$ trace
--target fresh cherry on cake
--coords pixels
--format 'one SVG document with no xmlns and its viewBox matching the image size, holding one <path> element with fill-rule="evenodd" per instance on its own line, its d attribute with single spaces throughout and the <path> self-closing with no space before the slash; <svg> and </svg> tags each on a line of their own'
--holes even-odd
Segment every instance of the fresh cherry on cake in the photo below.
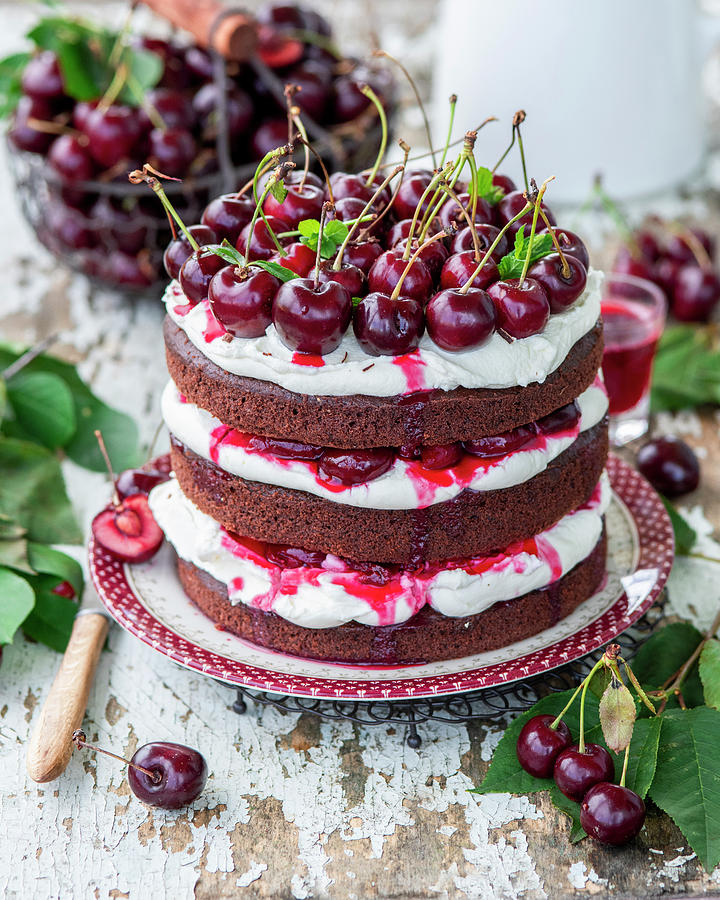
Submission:
<svg viewBox="0 0 720 900">
<path fill-rule="evenodd" d="M 250 242 L 249 256 L 251 260 L 269 260 L 277 251 L 277 247 L 270 234 L 264 219 L 258 218 L 254 225 Z M 268 223 L 275 235 L 293 230 L 292 226 L 285 220 L 272 216 L 267 216 Z M 247 243 L 251 228 L 250 222 L 241 232 L 236 244 L 237 249 L 242 253 L 246 252 Z"/>
<path fill-rule="evenodd" d="M 95 170 L 95 166 L 86 146 L 76 136 L 69 134 L 63 134 L 58 137 L 51 146 L 48 156 L 48 163 L 62 178 L 68 181 L 84 181 L 92 179 Z"/>
<path fill-rule="evenodd" d="M 611 780 L 614 775 L 614 763 L 608 751 L 600 745 L 592 743 L 586 743 L 582 752 L 577 744 L 567 748 L 558 755 L 554 763 L 553 774 L 554 781 L 563 794 L 579 803 L 593 785 Z"/>
<path fill-rule="evenodd" d="M 128 765 L 128 781 L 131 789 L 138 798 L 149 805 L 172 810 L 179 809 L 194 801 L 201 794 L 207 779 L 207 764 L 199 752 L 187 746 L 171 742 L 151 742 L 140 747 L 129 760 L 87 742 L 85 733 L 81 730 L 76 730 L 71 737 L 77 748 L 85 747 L 103 753 Z"/>
<path fill-rule="evenodd" d="M 499 188 L 506 194 L 514 193 L 517 189 L 515 182 L 508 176 L 500 173 L 494 173 L 492 180 L 494 186 Z"/>
<path fill-rule="evenodd" d="M 306 245 L 299 242 L 294 242 L 284 247 L 284 255 L 277 253 L 271 257 L 270 261 L 277 263 L 292 271 L 296 274 L 305 277 L 309 275 L 315 264 L 316 258 L 315 252 Z"/>
<path fill-rule="evenodd" d="M 324 199 L 324 190 L 308 182 L 303 186 L 285 183 L 287 193 L 283 201 L 279 201 L 270 193 L 266 198 L 263 205 L 264 213 L 269 217 L 273 216 L 288 222 L 292 228 L 296 228 L 299 222 L 306 219 L 319 219 Z"/>
<path fill-rule="evenodd" d="M 510 193 L 503 197 L 496 208 L 498 218 L 502 224 L 506 224 L 519 214 L 526 205 L 527 201 L 522 192 L 518 190 Z M 509 236 L 513 237 L 524 224 L 526 235 L 532 223 L 533 213 L 531 209 L 527 214 L 523 216 L 511 225 L 508 231 Z M 556 220 L 550 209 L 543 202 L 541 206 L 550 223 L 554 225 Z"/>
<path fill-rule="evenodd" d="M 346 485 L 360 484 L 374 479 L 385 473 L 393 465 L 394 455 L 391 449 L 385 448 L 350 450 L 326 449 L 319 460 L 318 469 L 325 477 L 334 479 Z"/>
<path fill-rule="evenodd" d="M 356 297 L 363 296 L 366 292 L 366 279 L 363 271 L 356 266 L 347 264 L 342 264 L 337 270 L 330 261 L 326 261 L 320 265 L 317 275 L 320 283 L 325 283 L 329 281 L 334 281 L 340 284 L 347 290 L 351 297 Z"/>
<path fill-rule="evenodd" d="M 587 281 L 587 272 L 582 263 L 575 257 L 569 255 L 561 257 L 559 253 L 552 253 L 534 263 L 528 270 L 529 277 L 540 283 L 545 289 L 549 300 L 551 313 L 561 312 L 569 308 L 581 295 L 585 289 Z"/>
<path fill-rule="evenodd" d="M 420 453 L 420 460 L 423 467 L 432 470 L 447 468 L 454 466 L 459 462 L 463 455 L 463 450 L 461 442 L 453 442 L 447 444 L 427 446 L 422 446 Z"/>
<path fill-rule="evenodd" d="M 98 106 L 87 113 L 83 130 L 89 141 L 88 146 L 90 154 L 97 164 L 105 168 L 110 168 L 122 161 L 132 157 L 133 151 L 141 133 L 141 124 L 137 110 L 122 105 L 112 105 L 106 108 Z"/>
<path fill-rule="evenodd" d="M 500 434 L 464 441 L 464 446 L 467 452 L 481 458 L 493 458 L 506 455 L 518 450 L 537 437 L 537 430 L 534 423 L 522 425 Z"/>
<path fill-rule="evenodd" d="M 477 236 L 477 243 L 481 257 L 497 239 L 500 232 L 498 228 L 493 225 L 485 223 L 477 224 L 472 230 L 469 225 L 460 230 L 453 238 L 451 244 L 451 251 L 453 255 L 468 251 L 474 251 L 475 247 L 474 232 Z M 491 259 L 498 263 L 508 251 L 508 243 L 504 234 L 493 251 Z"/>
<path fill-rule="evenodd" d="M 444 228 L 452 225 L 459 226 L 468 222 L 456 201 L 449 198 L 443 205 L 438 216 Z M 478 224 L 490 224 L 493 220 L 493 210 L 489 203 L 479 196 L 476 201 L 476 209 L 474 222 Z M 472 200 L 468 193 L 464 192 L 458 195 L 458 199 L 467 212 L 468 216 L 472 218 Z"/>
<path fill-rule="evenodd" d="M 444 289 L 453 289 L 463 287 L 476 271 L 479 262 L 473 250 L 458 253 L 454 253 L 449 256 L 443 265 L 440 276 L 440 286 Z M 499 274 L 497 265 L 492 256 L 485 263 L 482 268 L 474 277 L 471 286 L 478 289 L 485 289 L 499 278 Z"/>
<path fill-rule="evenodd" d="M 192 254 L 193 250 L 187 238 L 183 232 L 179 232 L 177 236 L 168 245 L 164 253 L 163 260 L 167 274 L 172 279 L 177 279 L 183 264 Z M 219 239 L 214 231 L 205 225 L 194 225 L 189 227 L 188 231 L 200 247 L 217 243 Z"/>
<path fill-rule="evenodd" d="M 360 301 L 353 309 L 353 329 L 356 337 L 365 351 L 372 355 L 401 355 L 416 349 L 424 330 L 423 312 L 422 303 L 413 298 L 402 296 L 395 299 L 385 293 L 371 292 Z"/>
<path fill-rule="evenodd" d="M 553 728 L 555 717 L 547 714 L 541 714 L 533 717 L 526 722 L 519 735 L 516 747 L 517 758 L 523 769 L 532 775 L 539 778 L 548 778 L 552 776 L 553 769 L 557 756 L 572 743 L 572 737 L 568 727 L 562 720 Z"/>
<path fill-rule="evenodd" d="M 351 197 L 346 197 L 336 201 L 334 208 L 334 218 L 342 222 L 348 223 L 353 222 L 364 215 L 378 217 L 378 209 L 373 206 L 367 209 L 367 203 L 357 198 Z M 381 238 L 385 230 L 385 222 L 383 219 L 376 222 L 368 220 L 364 223 L 363 227 L 366 233 L 374 237 Z"/>
<path fill-rule="evenodd" d="M 539 333 L 546 327 L 550 314 L 550 304 L 546 290 L 538 281 L 527 277 L 522 280 L 518 278 L 495 282 L 488 287 L 488 293 L 492 298 L 497 314 L 497 326 L 512 337 L 520 339 Z"/>
<path fill-rule="evenodd" d="M 188 302 L 194 305 L 207 298 L 209 286 L 212 278 L 222 268 L 227 265 L 226 261 L 211 250 L 206 250 L 201 247 L 199 251 L 193 252 L 183 264 L 180 270 L 178 280 Z"/>
<path fill-rule="evenodd" d="M 456 288 L 445 289 L 434 295 L 429 302 L 426 310 L 427 332 L 435 344 L 448 351 L 458 351 L 476 348 L 485 343 L 495 330 L 496 316 L 495 308 L 489 295 L 482 289 L 471 287 L 467 291 Z"/>
<path fill-rule="evenodd" d="M 589 254 L 586 246 L 580 237 L 576 234 L 568 229 L 562 228 L 555 228 L 555 234 L 565 255 L 572 256 L 579 260 L 583 265 L 587 271 L 590 267 L 589 260 Z"/>
<path fill-rule="evenodd" d="M 578 402 L 574 400 L 569 403 L 546 415 L 537 420 L 536 424 L 538 429 L 541 434 L 547 435 L 572 429 L 576 426 L 580 419 L 581 412 Z"/>
<path fill-rule="evenodd" d="M 115 488 L 121 500 L 137 494 L 148 495 L 155 486 L 168 480 L 169 473 L 153 468 L 142 468 L 138 469 L 129 469 L 121 472 L 115 483 Z"/>
<path fill-rule="evenodd" d="M 431 172 L 424 170 L 416 170 L 405 174 L 393 202 L 393 211 L 397 219 L 412 219 L 420 203 L 423 194 L 429 185 L 433 177 Z M 424 215 L 429 207 L 433 191 L 430 191 L 420 207 L 419 214 Z"/>
<path fill-rule="evenodd" d="M 426 243 L 420 250 L 418 258 L 424 263 L 430 274 L 433 280 L 436 280 L 440 273 L 445 262 L 449 256 L 449 252 L 443 241 L 436 241 L 432 243 Z M 406 238 L 398 242 L 393 249 L 397 250 L 399 253 L 404 254 L 408 245 L 408 239 Z M 411 252 L 414 253 L 418 248 L 418 244 L 417 240 L 413 240 L 411 244 Z"/>
<path fill-rule="evenodd" d="M 637 452 L 637 466 L 642 475 L 651 483 L 656 490 L 670 498 L 677 497 L 695 490 L 698 486 L 700 478 L 700 467 L 698 459 L 691 447 L 677 437 L 671 435 L 652 439 Z"/>
<path fill-rule="evenodd" d="M 629 842 L 640 832 L 645 820 L 645 805 L 641 797 L 627 787 L 606 782 L 601 782 L 591 787 L 582 800 L 580 812 L 580 823 L 589 836 L 602 843 L 618 846 Z"/>
<path fill-rule="evenodd" d="M 712 268 L 702 268 L 695 264 L 686 264 L 676 273 L 673 296 L 673 313 L 678 320 L 686 322 L 706 322 L 720 299 L 720 279 Z"/>
<path fill-rule="evenodd" d="M 185 174 L 196 153 L 196 146 L 194 136 L 185 128 L 169 128 L 165 129 L 155 128 L 150 131 L 148 139 L 149 143 L 148 150 L 149 158 L 154 168 L 172 177 L 177 177 Z"/>
<path fill-rule="evenodd" d="M 294 279 L 281 285 L 273 301 L 272 310 L 272 320 L 280 338 L 287 347 L 301 352 L 324 355 L 337 348 L 349 323 L 352 310 L 351 296 L 341 284 L 330 282 L 316 285 L 312 279 Z"/>
<path fill-rule="evenodd" d="M 346 247 L 343 254 L 343 263 L 350 265 L 354 265 L 367 275 L 375 262 L 383 253 L 383 247 L 378 241 L 372 240 L 365 240 L 367 241 L 350 242 Z"/>
<path fill-rule="evenodd" d="M 43 51 L 31 58 L 24 67 L 21 78 L 21 87 L 24 94 L 34 99 L 45 100 L 55 100 L 64 96 L 64 84 L 57 56 L 52 51 Z"/>
<path fill-rule="evenodd" d="M 205 209 L 200 221 L 213 232 L 218 242 L 225 240 L 235 244 L 242 230 L 251 221 L 255 206 L 249 199 L 232 194 L 224 194 L 212 200 Z"/>
<path fill-rule="evenodd" d="M 368 185 L 366 176 L 359 174 L 340 172 L 336 172 L 330 175 L 330 184 L 335 202 L 347 198 L 359 199 L 365 203 L 371 200 L 381 182 L 376 178 Z M 387 191 L 379 198 L 380 202 L 387 199 Z"/>
<path fill-rule="evenodd" d="M 391 294 L 399 282 L 408 264 L 408 260 L 404 259 L 402 253 L 395 250 L 384 251 L 373 264 L 368 274 L 368 285 L 371 292 Z M 432 277 L 428 269 L 420 259 L 416 259 L 410 268 L 402 283 L 402 295 L 423 302 L 432 294 L 433 284 Z"/>
<path fill-rule="evenodd" d="M 208 286 L 208 298 L 214 315 L 227 331 L 236 337 L 251 338 L 263 336 L 272 319 L 272 303 L 281 283 L 275 276 L 260 268 L 226 265 L 213 276 Z"/>
</svg>

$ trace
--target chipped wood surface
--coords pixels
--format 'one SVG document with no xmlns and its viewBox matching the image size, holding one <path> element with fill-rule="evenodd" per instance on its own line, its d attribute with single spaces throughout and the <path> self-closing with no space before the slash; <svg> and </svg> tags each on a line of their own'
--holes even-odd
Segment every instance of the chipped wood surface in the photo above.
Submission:
<svg viewBox="0 0 720 900">
<path fill-rule="evenodd" d="M 25 773 L 27 741 L 60 660 L 57 654 L 19 638 L 4 651 L 0 680 L 0 896 L 11 898 L 97 897 L 250 898 L 497 898 L 646 897 L 713 894 L 720 890 L 720 871 L 705 874 L 670 819 L 652 810 L 640 838 L 629 848 L 610 852 L 590 842 L 569 846 L 567 824 L 544 797 L 476 796 L 466 791 L 481 779 L 503 730 L 480 723 L 458 727 L 423 725 L 421 750 L 407 748 L 403 729 L 360 727 L 251 707 L 244 717 L 232 712 L 233 693 L 227 687 L 183 670 L 114 626 L 99 665 L 84 726 L 90 739 L 127 756 L 146 740 L 167 739 L 190 744 L 205 753 L 211 773 L 206 791 L 190 809 L 174 813 L 148 809 L 131 795 L 123 771 L 114 761 L 85 752 L 75 753 L 65 775 L 56 782 L 37 787 Z M 7 202 L 1 228 L 0 334 L 29 344 L 58 329 L 64 334 L 61 349 L 105 399 L 137 416 L 146 442 L 156 428 L 160 391 L 166 379 L 160 329 L 162 314 L 159 302 L 122 302 L 69 275 L 33 244 L 11 201 L 6 167 L 0 166 L 0 193 Z M 697 526 L 720 527 L 720 419 L 710 413 L 661 418 L 657 427 L 682 433 L 705 454 L 703 488 L 686 502 Z M 702 562 L 685 560 L 677 565 L 670 582 L 671 604 L 680 613 L 706 625 L 720 597 L 715 570 Z M 67 466 L 70 493 L 85 525 L 107 495 L 103 478 Z M 3 2 L 3 53 L 23 30 L 32 12 Z M 422 2 L 412 26 L 415 59 L 428 51 L 431 2 Z M 388 39 L 397 43 L 403 5 L 396 0 L 382 4 L 389 11 Z M 320 7 L 336 10 L 329 0 Z"/>
</svg>

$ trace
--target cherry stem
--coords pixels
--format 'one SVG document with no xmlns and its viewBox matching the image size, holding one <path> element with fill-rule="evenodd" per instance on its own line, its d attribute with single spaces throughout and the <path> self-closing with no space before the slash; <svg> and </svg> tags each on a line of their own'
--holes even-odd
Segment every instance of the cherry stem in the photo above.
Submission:
<svg viewBox="0 0 720 900">
<path fill-rule="evenodd" d="M 133 15 L 135 11 L 135 4 L 131 4 L 122 27 L 117 36 L 108 58 L 108 66 L 113 70 L 121 60 L 123 53 L 127 47 L 127 41 L 130 31 Z"/>
<path fill-rule="evenodd" d="M 21 355 L 0 374 L 0 379 L 7 381 L 22 370 L 36 358 L 43 353 L 59 339 L 59 335 L 55 333 L 48 336 L 30 348 Z"/>
<path fill-rule="evenodd" d="M 438 214 L 446 200 L 442 195 L 442 189 L 438 186 L 435 191 L 426 211 L 422 219 L 422 230 L 419 238 L 423 239 L 432 222 Z M 463 148 L 456 162 L 451 175 L 450 186 L 454 187 L 457 182 L 468 159 L 468 134 L 465 135 Z"/>
<path fill-rule="evenodd" d="M 520 152 L 523 175 L 526 191 L 529 192 L 530 188 L 527 173 L 526 163 L 520 125 L 525 121 L 526 115 L 525 110 L 520 110 L 513 116 L 513 126 L 516 132 Z"/>
<path fill-rule="evenodd" d="M 672 222 L 667 226 L 670 231 L 680 237 L 687 244 L 700 268 L 707 272 L 713 270 L 713 263 L 706 249 L 690 228 L 680 223 Z"/>
<path fill-rule="evenodd" d="M 321 258 L 322 241 L 325 224 L 327 216 L 330 211 L 334 210 L 334 206 L 331 202 L 327 201 L 323 203 L 321 210 L 317 240 L 314 279 L 314 290 L 317 290 L 319 285 L 319 277 Z"/>
<path fill-rule="evenodd" d="M 167 124 L 155 106 L 148 100 L 146 95 L 137 79 L 128 75 L 127 80 L 128 87 L 133 95 L 149 118 L 153 126 L 163 132 L 167 131 Z"/>
<path fill-rule="evenodd" d="M 465 294 L 471 286 L 474 280 L 480 272 L 510 226 L 520 219 L 532 209 L 532 205 L 529 201 L 519 213 L 505 224 L 494 241 L 490 246 L 476 268 L 466 282 L 459 290 L 459 292 Z"/>
<path fill-rule="evenodd" d="M 433 151 L 427 150 L 412 157 L 408 157 L 408 161 L 416 161 L 430 156 L 432 152 L 438 153 L 442 151 L 444 147 L 438 147 Z M 478 132 L 487 124 L 494 121 L 498 121 L 496 116 L 489 116 L 479 125 L 472 130 Z M 448 149 L 452 148 L 464 142 L 465 138 L 463 137 L 453 141 L 448 145 Z M 392 162 L 388 162 L 380 166 L 381 169 L 396 164 Z"/>
<path fill-rule="evenodd" d="M 98 428 L 94 432 L 100 451 L 106 466 L 112 485 L 112 503 L 114 507 L 120 507 L 120 500 L 117 488 L 115 476 L 108 452 L 106 447 L 102 433 Z"/>
<path fill-rule="evenodd" d="M 161 773 L 157 770 L 153 771 L 138 765 L 112 752 L 91 743 L 87 742 L 85 733 L 79 729 L 72 734 L 72 741 L 78 749 L 85 748 L 98 752 L 115 759 L 143 773 L 150 779 L 153 784 L 158 784 L 162 779 Z"/>
<path fill-rule="evenodd" d="M 164 178 L 174 181 L 182 180 L 158 173 L 150 164 L 145 163 L 142 170 L 135 170 L 128 174 L 128 180 L 134 184 L 146 183 L 153 190 L 160 200 L 165 210 L 174 232 L 173 220 L 178 225 L 188 241 L 194 252 L 199 252 L 200 246 L 187 228 L 167 196 L 158 178 Z"/>
<path fill-rule="evenodd" d="M 513 117 L 511 135 L 511 141 L 492 169 L 492 173 L 493 175 L 505 159 L 514 145 L 516 138 L 515 118 L 522 112 L 524 116 L 524 111 L 519 110 Z"/>
<path fill-rule="evenodd" d="M 586 677 L 583 684 L 580 701 L 579 734 L 578 750 L 581 755 L 585 752 L 584 721 L 585 702 L 587 691 L 591 678 L 594 673 L 604 661 L 604 657 L 601 658 L 591 671 L 590 675 Z"/>
<path fill-rule="evenodd" d="M 72 135 L 84 147 L 90 142 L 83 133 L 61 122 L 41 120 L 31 116 L 26 120 L 28 126 L 34 130 L 44 133 L 56 135 Z"/>
<path fill-rule="evenodd" d="M 283 171 L 283 166 L 278 166 L 268 179 L 261 195 L 256 201 L 256 206 L 249 227 L 243 263 L 244 267 L 249 266 L 250 258 L 251 243 L 254 235 L 254 230 L 258 217 L 262 216 L 267 228 L 273 239 L 276 246 L 280 248 L 283 255 L 286 255 L 284 250 L 280 246 L 279 242 L 262 212 L 262 205 L 275 184 L 281 180 Z"/>
<path fill-rule="evenodd" d="M 568 279 L 571 273 L 570 266 L 558 240 L 555 228 L 551 224 L 547 215 L 541 206 L 540 211 L 540 215 L 551 237 L 554 246 L 562 262 L 562 274 L 563 278 Z M 534 180 L 530 181 L 534 186 Z"/>
<path fill-rule="evenodd" d="M 585 683 L 590 681 L 595 673 L 603 663 L 603 656 L 595 664 L 589 673 L 577 687 L 566 705 L 549 726 L 552 730 L 556 730 L 561 721 L 575 700 L 579 692 L 582 690 Z"/>
<path fill-rule="evenodd" d="M 409 248 L 414 236 L 423 205 L 430 192 L 437 189 L 438 185 L 454 170 L 456 163 L 453 160 L 442 169 L 435 172 L 422 194 L 416 206 L 412 220 L 408 237 L 408 244 L 404 256 L 405 259 L 409 258 Z M 421 229 L 421 239 L 422 237 L 422 227 Z"/>
<path fill-rule="evenodd" d="M 332 267 L 335 272 L 340 270 L 344 253 L 347 246 L 364 217 L 372 207 L 377 198 L 380 196 L 395 176 L 403 171 L 404 166 L 397 166 L 390 175 L 389 174 L 368 201 L 358 217 L 354 221 L 338 250 Z M 373 221 L 377 221 L 376 217 Z"/>
<path fill-rule="evenodd" d="M 302 133 L 299 137 L 300 142 L 314 155 L 321 168 L 328 192 L 328 200 L 334 205 L 335 202 L 329 175 L 327 168 L 321 156 L 317 152 L 313 146 Z"/>
<path fill-rule="evenodd" d="M 720 627 L 720 612 L 718 612 L 713 621 L 700 642 L 691 655 L 678 672 L 675 679 L 667 690 L 669 694 L 675 693 L 679 695 L 680 688 L 692 667 L 698 658 L 704 647 L 714 636 Z M 662 712 L 667 702 L 667 697 L 661 705 L 659 712 Z"/>
<path fill-rule="evenodd" d="M 402 184 L 402 177 L 393 190 L 390 200 L 374 219 L 372 224 L 358 233 L 358 240 L 364 239 L 373 227 L 386 216 L 391 209 Z M 395 172 L 399 171 L 404 171 L 406 166 L 410 151 L 410 147 L 402 139 L 398 142 L 404 153 L 403 163 L 396 167 Z"/>
<path fill-rule="evenodd" d="M 408 81 L 413 91 L 424 122 L 424 126 L 428 142 L 430 156 L 432 160 L 433 168 L 437 168 L 437 164 L 431 133 L 428 117 L 422 100 L 415 82 L 406 68 L 399 60 L 383 50 L 377 50 L 373 52 L 373 56 L 387 58 L 399 67 Z"/>
<path fill-rule="evenodd" d="M 459 208 L 460 212 L 465 219 L 471 231 L 471 235 L 473 240 L 475 261 L 479 263 L 480 257 L 480 251 L 478 235 L 474 220 L 468 213 L 467 208 L 463 206 L 456 192 L 449 185 L 441 184 L 441 186 L 449 196 L 456 203 Z"/>
<path fill-rule="evenodd" d="M 387 118 L 385 110 L 379 98 L 369 85 L 363 84 L 360 89 L 363 94 L 370 99 L 377 110 L 381 126 L 381 137 L 379 151 L 375 163 L 366 180 L 365 186 L 370 187 L 378 171 L 387 148 L 388 132 Z"/>
<path fill-rule="evenodd" d="M 400 295 L 400 290 L 405 279 L 410 270 L 422 251 L 433 243 L 447 236 L 447 230 L 442 230 L 434 235 L 419 246 L 409 259 L 406 266 L 401 275 L 400 278 L 391 295 L 391 300 L 397 300 Z"/>
<path fill-rule="evenodd" d="M 618 661 L 622 662 L 628 679 L 633 686 L 641 700 L 654 715 L 656 712 L 655 708 L 626 661 L 622 657 L 618 657 Z"/>
<path fill-rule="evenodd" d="M 630 743 L 627 744 L 625 751 L 624 760 L 623 765 L 622 772 L 619 784 L 621 787 L 625 787 L 626 774 L 629 760 Z"/>
<path fill-rule="evenodd" d="M 128 74 L 128 65 L 124 63 L 119 65 L 105 93 L 97 105 L 98 110 L 103 114 L 112 105 L 119 95 L 126 82 Z"/>
<path fill-rule="evenodd" d="M 543 196 L 550 181 L 554 179 L 554 175 L 543 182 L 537 194 L 534 205 L 534 209 L 530 235 L 528 242 L 528 248 L 520 278 L 520 286 L 524 283 L 530 263 L 532 252 L 532 247 L 534 240 L 539 212 Z"/>
<path fill-rule="evenodd" d="M 440 168 L 444 166 L 446 157 L 449 149 L 455 117 L 457 100 L 458 99 L 456 94 L 452 94 L 449 99 L 450 107 L 450 116 L 446 141 L 440 162 Z"/>
<path fill-rule="evenodd" d="M 474 156 L 474 144 L 468 156 L 468 162 L 471 172 L 470 193 L 472 204 L 472 222 L 474 227 L 476 217 L 478 198 L 479 200 L 478 187 L 478 178 L 477 167 Z M 475 132 L 475 138 L 478 136 Z"/>
<path fill-rule="evenodd" d="M 338 61 L 342 61 L 345 57 L 332 40 L 316 32 L 300 29 L 289 29 L 283 32 L 287 37 L 292 38 L 303 43 L 316 46 L 326 51 Z"/>
</svg>

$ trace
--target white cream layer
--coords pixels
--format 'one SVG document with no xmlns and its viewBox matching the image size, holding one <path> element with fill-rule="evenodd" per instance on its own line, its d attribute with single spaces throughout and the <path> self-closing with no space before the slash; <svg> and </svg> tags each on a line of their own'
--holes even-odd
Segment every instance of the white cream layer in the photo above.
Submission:
<svg viewBox="0 0 720 900">
<path fill-rule="evenodd" d="M 363 351 L 350 327 L 337 350 L 321 358 L 296 354 L 283 345 L 272 324 L 261 338 L 224 340 L 224 331 L 212 314 L 208 300 L 189 308 L 178 284 L 174 282 L 167 288 L 164 298 L 169 315 L 201 352 L 217 365 L 230 373 L 275 383 L 292 392 L 306 394 L 336 396 L 352 395 L 391 396 L 431 389 L 452 390 L 458 387 L 500 389 L 543 381 L 563 363 L 574 344 L 592 329 L 600 315 L 602 272 L 590 269 L 585 291 L 569 310 L 551 315 L 544 332 L 509 343 L 496 333 L 481 348 L 457 353 L 446 352 L 433 343 L 426 333 L 417 351 L 400 357 L 370 356 Z M 314 358 L 320 365 L 309 364 Z"/>
<path fill-rule="evenodd" d="M 383 586 L 366 585 L 361 574 L 337 557 L 328 554 L 321 567 L 280 568 L 261 555 L 259 545 L 235 539 L 185 497 L 174 478 L 154 488 L 150 495 L 150 506 L 157 521 L 180 558 L 193 564 L 227 586 L 231 604 L 242 603 L 275 613 L 296 624 L 308 628 L 334 627 L 353 620 L 372 626 L 388 625 L 406 621 L 426 603 L 445 616 L 459 617 L 477 614 L 499 601 L 510 600 L 555 582 L 591 553 L 601 534 L 603 517 L 612 496 L 607 475 L 603 475 L 590 501 L 532 540 L 514 546 L 494 557 L 463 561 L 462 567 L 439 569 L 427 565 L 415 571 L 397 573 Z"/>
<path fill-rule="evenodd" d="M 595 426 L 607 414 L 608 398 L 600 378 L 578 398 L 581 414 L 580 422 L 574 428 L 552 435 L 535 437 L 526 447 L 497 459 L 480 459 L 467 454 L 457 466 L 442 470 L 427 470 L 418 462 L 397 458 L 389 470 L 377 478 L 362 484 L 347 486 L 327 482 L 318 471 L 317 463 L 283 459 L 246 448 L 233 441 L 233 432 L 221 440 L 227 430 L 216 417 L 196 405 L 183 401 L 172 381 L 165 388 L 162 399 L 162 414 L 170 432 L 195 453 L 214 462 L 225 471 L 244 479 L 306 492 L 336 503 L 372 509 L 417 509 L 448 501 L 467 489 L 474 491 L 498 490 L 526 482 L 546 469 L 550 462 L 571 446 L 579 433 Z"/>
</svg>

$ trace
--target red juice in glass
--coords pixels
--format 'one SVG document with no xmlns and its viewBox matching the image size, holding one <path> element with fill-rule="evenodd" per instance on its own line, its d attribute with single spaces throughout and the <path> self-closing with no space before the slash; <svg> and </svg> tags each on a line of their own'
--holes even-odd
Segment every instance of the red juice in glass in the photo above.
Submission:
<svg viewBox="0 0 720 900">
<path fill-rule="evenodd" d="M 662 291 L 651 282 L 629 276 L 612 275 L 609 279 L 602 305 L 605 345 L 602 368 L 609 399 L 611 441 L 616 444 L 623 444 L 644 434 L 648 426 L 649 398 L 653 359 L 664 324 L 666 302 Z"/>
</svg>

